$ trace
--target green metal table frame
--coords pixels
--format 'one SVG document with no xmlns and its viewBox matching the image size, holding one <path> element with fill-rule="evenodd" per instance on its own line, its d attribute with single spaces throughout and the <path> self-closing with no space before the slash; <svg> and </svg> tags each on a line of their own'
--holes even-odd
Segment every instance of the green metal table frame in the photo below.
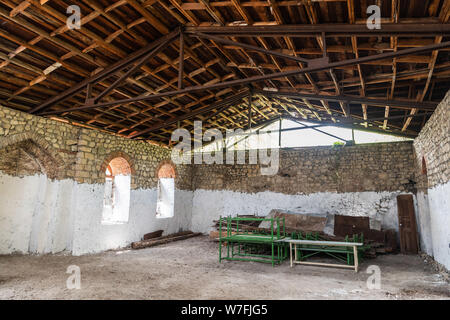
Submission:
<svg viewBox="0 0 450 320">
<path fill-rule="evenodd" d="M 219 222 L 219 263 L 223 260 L 242 261 L 250 261 L 270 263 L 274 266 L 283 262 L 288 256 L 287 251 L 288 243 L 283 241 L 286 237 L 285 224 L 285 218 L 268 218 L 228 217 L 224 218 L 220 217 Z M 239 227 L 245 221 L 257 221 L 261 222 L 266 221 L 270 222 L 270 233 L 264 233 L 260 230 L 253 231 Z M 222 244 L 226 244 L 226 256 L 222 256 Z M 223 235 L 222 227 L 225 223 L 227 234 Z M 231 230 L 234 224 L 236 231 Z M 269 254 L 264 252 L 270 252 Z"/>
<path fill-rule="evenodd" d="M 363 234 L 359 235 L 354 235 L 350 239 L 347 235 L 344 242 L 329 241 L 321 238 L 320 233 L 309 233 L 295 232 L 287 236 L 284 217 L 280 218 L 220 217 L 219 222 L 219 263 L 223 260 L 242 261 L 250 261 L 270 263 L 274 266 L 280 264 L 290 256 L 291 264 L 302 264 L 324 266 L 329 266 L 354 269 L 357 273 L 362 254 L 369 247 L 364 244 Z M 321 253 L 323 253 L 343 263 L 344 264 L 334 264 L 303 261 L 308 258 Z M 270 222 L 270 229 L 266 231 L 260 228 L 251 229 L 242 227 L 243 223 L 248 221 Z M 223 243 L 226 248 L 226 256 L 223 255 Z M 224 235 L 223 227 L 227 227 Z"/>
</svg>

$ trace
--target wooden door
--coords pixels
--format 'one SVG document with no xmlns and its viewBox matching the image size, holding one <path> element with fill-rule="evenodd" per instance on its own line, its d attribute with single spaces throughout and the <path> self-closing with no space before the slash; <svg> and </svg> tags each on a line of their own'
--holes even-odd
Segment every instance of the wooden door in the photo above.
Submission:
<svg viewBox="0 0 450 320">
<path fill-rule="evenodd" d="M 414 206 L 413 197 L 412 195 L 397 195 L 398 214 L 399 222 L 400 244 L 400 248 L 402 253 L 409 254 L 418 254 L 418 241 L 416 223 Z"/>
</svg>

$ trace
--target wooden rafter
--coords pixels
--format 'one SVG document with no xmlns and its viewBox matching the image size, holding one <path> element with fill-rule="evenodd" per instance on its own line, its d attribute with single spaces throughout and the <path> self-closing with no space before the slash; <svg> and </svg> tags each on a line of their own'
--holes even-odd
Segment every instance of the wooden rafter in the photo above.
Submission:
<svg viewBox="0 0 450 320">
<path fill-rule="evenodd" d="M 93 0 L 78 0 L 74 3 L 82 8 L 81 29 L 72 31 L 66 26 L 65 1 L 5 0 L 0 6 L 0 104 L 25 111 L 62 117 L 130 137 L 140 132 L 148 132 L 138 137 L 155 138 L 167 143 L 175 126 L 174 119 L 181 119 L 177 124 L 191 129 L 193 117 L 204 120 L 207 127 L 228 128 L 246 128 L 250 109 L 252 127 L 283 114 L 296 114 L 311 121 L 333 121 L 337 125 L 346 119 L 361 120 L 366 129 L 417 134 L 428 118 L 433 108 L 424 107 L 426 100 L 437 102 L 448 88 L 450 74 L 449 47 L 445 45 L 450 35 L 449 0 L 436 0 L 425 2 L 425 13 L 422 7 L 413 5 L 403 13 L 404 1 L 394 0 L 382 9 L 382 30 L 369 30 L 365 25 L 365 0 L 356 5 L 355 0 L 293 1 L 253 0 L 249 1 L 114 0 L 106 4 Z M 249 99 L 222 107 L 208 108 L 241 92 L 250 83 L 257 93 L 264 89 L 301 94 L 302 98 L 287 97 L 269 98 L 260 94 L 253 94 L 249 108 Z M 110 73 L 112 67 L 171 34 L 170 30 L 180 30 L 181 23 L 183 32 L 182 46 L 176 40 L 146 57 L 144 53 L 122 68 Z M 421 88 L 419 94 L 414 94 L 417 108 L 401 105 L 380 105 L 364 99 L 369 97 L 391 103 L 409 98 L 415 88 Z M 358 103 L 337 99 L 344 96 L 361 98 Z M 348 17 L 337 16 L 333 12 L 348 12 Z M 99 75 L 98 82 L 83 82 Z M 78 88 L 72 94 L 64 95 L 70 88 Z M 421 50 L 435 44 L 435 50 Z M 379 60 L 369 58 L 384 54 Z"/>
</svg>

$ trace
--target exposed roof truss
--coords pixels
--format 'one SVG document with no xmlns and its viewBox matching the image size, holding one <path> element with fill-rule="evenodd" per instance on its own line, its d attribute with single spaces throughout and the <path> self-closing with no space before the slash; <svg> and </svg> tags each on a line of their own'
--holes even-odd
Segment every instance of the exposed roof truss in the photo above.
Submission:
<svg viewBox="0 0 450 320">
<path fill-rule="evenodd" d="M 341 0 L 291 1 L 191 1 L 86 0 L 72 1 L 4 0 L 0 6 L 0 104 L 39 115 L 66 119 L 132 138 L 156 140 L 169 145 L 172 130 L 181 126 L 192 130 L 194 119 L 204 120 L 205 129 L 213 127 L 218 129 L 255 127 L 280 116 L 410 136 L 416 136 L 449 87 L 450 0 L 418 1 L 365 1 Z M 372 4 L 382 4 L 382 29 L 367 29 L 365 8 Z M 79 5 L 82 13 L 82 29 L 68 30 L 66 9 L 69 4 Z"/>
</svg>

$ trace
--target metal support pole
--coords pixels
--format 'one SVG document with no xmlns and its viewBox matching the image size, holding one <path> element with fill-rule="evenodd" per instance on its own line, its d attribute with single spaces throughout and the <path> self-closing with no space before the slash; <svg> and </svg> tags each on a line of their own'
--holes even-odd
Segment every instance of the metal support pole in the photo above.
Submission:
<svg viewBox="0 0 450 320">
<path fill-rule="evenodd" d="M 312 131 L 313 130 L 321 133 L 332 137 L 342 141 L 345 142 L 347 142 L 348 141 L 342 138 L 329 133 L 316 128 L 312 128 L 311 126 Z M 298 121 L 294 120 L 293 121 L 295 122 L 306 127 L 308 126 Z"/>
</svg>

